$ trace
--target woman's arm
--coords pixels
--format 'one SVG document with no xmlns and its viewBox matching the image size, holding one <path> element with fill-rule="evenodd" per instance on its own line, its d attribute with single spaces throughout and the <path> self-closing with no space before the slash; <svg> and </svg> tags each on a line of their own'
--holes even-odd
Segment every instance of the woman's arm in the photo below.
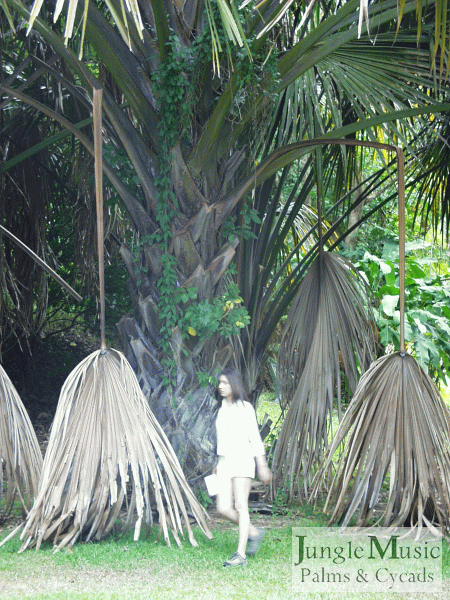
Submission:
<svg viewBox="0 0 450 600">
<path fill-rule="evenodd" d="M 253 451 L 255 458 L 265 454 L 265 450 L 264 443 L 262 442 L 257 421 L 255 409 L 253 407 L 250 403 L 246 402 L 245 405 L 245 422 L 246 432 Z"/>
<path fill-rule="evenodd" d="M 255 453 L 256 467 L 258 477 L 262 483 L 269 483 L 272 479 L 272 473 L 268 466 L 265 454 L 265 448 L 261 438 L 254 408 L 249 403 L 247 407 L 249 440 Z"/>
</svg>

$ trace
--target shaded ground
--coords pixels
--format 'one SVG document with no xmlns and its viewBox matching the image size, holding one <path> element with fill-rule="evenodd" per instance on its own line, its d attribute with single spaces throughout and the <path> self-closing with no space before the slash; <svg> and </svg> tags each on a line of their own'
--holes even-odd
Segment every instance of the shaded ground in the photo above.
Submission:
<svg viewBox="0 0 450 600">
<path fill-rule="evenodd" d="M 45 337 L 34 342 L 32 354 L 27 351 L 21 352 L 18 346 L 12 351 L 2 357 L 2 366 L 12 381 L 33 423 L 42 426 L 51 423 L 63 383 L 75 366 L 91 353 L 100 347 L 98 339 L 88 333 L 77 334 L 73 330 Z"/>
</svg>

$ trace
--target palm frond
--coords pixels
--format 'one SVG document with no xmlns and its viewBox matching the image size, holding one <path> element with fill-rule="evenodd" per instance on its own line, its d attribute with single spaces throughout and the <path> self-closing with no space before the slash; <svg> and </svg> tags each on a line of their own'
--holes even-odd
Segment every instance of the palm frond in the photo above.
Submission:
<svg viewBox="0 0 450 600">
<path fill-rule="evenodd" d="M 10 511 L 16 499 L 20 500 L 25 511 L 31 508 L 32 502 L 37 493 L 39 477 L 42 466 L 42 457 L 37 438 L 27 413 L 15 388 L 5 371 L 0 364 L 0 519 Z"/>
<path fill-rule="evenodd" d="M 6 235 L 11 239 L 23 250 L 38 264 L 48 273 L 67 291 L 77 300 L 80 301 L 83 299 L 78 293 L 43 260 L 25 244 L 15 236 L 7 229 L 0 224 L 0 232 Z"/>
<path fill-rule="evenodd" d="M 64 40 L 66 44 L 73 34 L 77 10 L 79 10 L 78 4 L 78 0 L 70 0 L 67 5 L 66 20 L 66 25 L 64 35 Z M 122 15 L 120 15 L 116 12 L 110 2 L 106 2 L 109 8 L 121 34 L 126 41 L 129 42 L 128 26 L 127 17 L 123 6 Z M 132 19 L 138 32 L 142 36 L 143 26 L 138 4 L 133 0 L 127 3 L 128 12 L 131 13 Z M 43 4 L 43 0 L 35 0 L 30 10 L 27 34 L 30 32 L 41 10 Z M 56 22 L 62 11 L 64 2 L 55 2 L 54 21 Z M 86 20 L 88 3 L 86 3 L 84 10 L 80 11 L 82 15 L 83 33 L 84 34 Z M 82 38 L 80 47 L 82 50 L 84 38 Z"/>
<path fill-rule="evenodd" d="M 385 526 L 409 525 L 421 529 L 424 525 L 435 532 L 434 521 L 438 521 L 443 530 L 448 530 L 450 522 L 450 482 L 448 478 L 450 463 L 450 413 L 433 383 L 414 358 L 408 355 L 405 348 L 405 193 L 403 152 L 397 147 L 399 246 L 400 330 L 400 352 L 382 357 L 372 365 L 362 378 L 324 462 L 318 472 L 313 494 L 317 492 L 318 485 L 329 472 L 334 453 L 354 426 L 338 465 L 337 472 L 331 484 L 325 509 L 333 498 L 335 507 L 331 520 L 341 519 L 345 527 L 352 516 L 360 507 L 359 524 L 369 524 L 388 472 L 390 477 L 388 500 L 378 521 L 383 520 Z"/>
<path fill-rule="evenodd" d="M 450 171 L 450 120 L 447 112 L 437 118 L 430 119 L 427 125 L 416 134 L 419 145 L 416 154 L 415 160 L 410 161 L 409 167 L 411 192 L 417 196 L 414 217 L 415 222 L 423 229 L 430 223 L 436 236 L 440 230 L 446 236 L 447 242 L 449 237 L 450 209 L 450 192 L 449 185 L 450 179 L 449 175 Z"/>
<path fill-rule="evenodd" d="M 294 493 L 294 485 L 302 474 L 306 491 L 313 466 L 320 462 L 324 448 L 328 445 L 335 395 L 340 412 L 341 390 L 341 370 L 343 370 L 351 390 L 356 388 L 359 372 L 364 371 L 373 359 L 375 345 L 373 329 L 369 311 L 368 290 L 350 263 L 341 256 L 322 251 L 311 265 L 301 285 L 288 315 L 280 346 L 277 372 L 284 406 L 290 402 L 274 452 L 274 486 L 285 485 L 289 487 L 290 498 Z"/>
<path fill-rule="evenodd" d="M 96 540 L 103 539 L 112 529 L 123 509 L 126 527 L 134 520 L 134 536 L 137 540 L 143 523 L 149 527 L 153 522 L 152 510 L 156 510 L 166 543 L 170 546 L 169 529 L 178 545 L 185 526 L 191 545 L 197 545 L 191 528 L 186 505 L 206 536 L 212 537 L 206 522 L 206 512 L 199 503 L 186 481 L 180 465 L 163 431 L 151 411 L 131 367 L 122 354 L 114 349 L 98 350 L 86 358 L 71 372 L 61 391 L 44 462 L 37 498 L 25 522 L 21 537 L 24 541 L 20 551 L 35 545 L 37 550 L 43 541 L 51 538 L 57 550 L 67 545 L 72 546 L 80 536 Z"/>
<path fill-rule="evenodd" d="M 359 511 L 358 525 L 367 525 L 374 517 L 385 526 L 431 526 L 430 505 L 441 528 L 448 530 L 450 517 L 450 483 L 448 475 L 450 471 L 450 413 L 434 384 L 413 357 L 399 352 L 376 360 L 361 379 L 356 392 L 329 448 L 322 473 L 327 472 L 338 449 L 343 449 L 328 494 L 325 510 L 334 506 L 330 521 L 347 525 L 354 514 Z M 388 475 L 390 481 L 386 502 L 382 505 L 383 484 Z M 318 473 L 314 494 L 318 491 L 320 477 Z"/>
</svg>

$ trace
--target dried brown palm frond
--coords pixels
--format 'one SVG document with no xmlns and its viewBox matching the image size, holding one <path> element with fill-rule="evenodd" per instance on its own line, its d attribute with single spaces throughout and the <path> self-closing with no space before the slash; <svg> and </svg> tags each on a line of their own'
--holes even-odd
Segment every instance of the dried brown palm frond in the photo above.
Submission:
<svg viewBox="0 0 450 600">
<path fill-rule="evenodd" d="M 207 537 L 212 537 L 206 522 L 206 512 L 199 503 L 186 481 L 179 463 L 163 431 L 154 417 L 129 364 L 121 353 L 112 349 L 95 351 L 80 363 L 67 378 L 61 392 L 44 461 L 38 494 L 21 533 L 22 545 L 21 550 L 35 546 L 37 550 L 44 540 L 51 539 L 57 549 L 73 545 L 81 535 L 87 540 L 98 540 L 106 536 L 115 525 L 119 515 L 125 513 L 124 527 L 134 522 L 135 540 L 139 537 L 142 524 L 150 526 L 153 522 L 152 509 L 157 511 L 165 541 L 170 545 L 169 530 L 178 545 L 185 526 L 191 544 L 196 545 L 189 519 L 191 514 Z"/>
<path fill-rule="evenodd" d="M 105 301 L 104 292 L 102 164 L 101 155 L 101 121 L 102 89 L 94 89 L 94 119 L 95 167 L 100 297 L 101 349 L 89 356 L 72 371 L 62 388 L 40 479 L 38 496 L 27 518 L 21 537 L 24 541 L 21 550 L 34 545 L 38 549 L 43 540 L 52 538 L 56 548 L 73 545 L 80 536 L 97 540 L 106 536 L 114 526 L 123 506 L 126 511 L 125 528 L 135 519 L 135 540 L 139 537 L 142 524 L 151 525 L 153 521 L 152 510 L 156 508 L 166 544 L 170 545 L 169 529 L 178 545 L 185 526 L 191 544 L 197 545 L 190 524 L 186 504 L 205 535 L 212 537 L 206 522 L 207 513 L 199 503 L 189 486 L 170 443 L 151 411 L 130 364 L 120 352 L 106 347 L 105 336 Z"/>
<path fill-rule="evenodd" d="M 340 521 L 345 527 L 353 515 L 359 510 L 358 525 L 368 525 L 379 505 L 383 483 L 389 478 L 386 504 L 378 514 L 378 521 L 384 526 L 430 525 L 432 515 L 444 530 L 449 528 L 450 502 L 450 414 L 431 379 L 410 355 L 399 352 L 377 359 L 363 376 L 356 392 L 329 448 L 324 466 L 326 473 L 338 448 L 345 446 L 329 489 L 325 510 L 332 509 L 331 522 Z"/>
<path fill-rule="evenodd" d="M 318 472 L 313 495 L 315 495 L 333 460 L 333 455 L 342 444 L 343 452 L 329 490 L 325 511 L 331 503 L 335 506 L 331 518 L 333 522 L 339 520 L 345 526 L 359 508 L 359 524 L 368 525 L 380 500 L 382 485 L 389 474 L 389 489 L 387 501 L 378 520 L 386 526 L 402 525 L 421 528 L 425 525 L 434 531 L 433 521 L 438 522 L 441 528 L 448 532 L 450 524 L 450 413 L 434 384 L 415 359 L 406 353 L 405 344 L 405 210 L 403 152 L 397 147 L 399 203 L 399 276 L 400 298 L 400 352 L 382 357 L 374 362 L 362 378 L 326 456 L 323 466 Z"/>
<path fill-rule="evenodd" d="M 340 411 L 341 387 L 341 371 L 344 371 L 350 389 L 356 389 L 359 370 L 365 370 L 373 359 L 375 346 L 372 322 L 370 318 L 368 290 L 354 267 L 341 256 L 322 251 L 311 265 L 302 283 L 288 315 L 279 350 L 278 371 L 286 399 L 291 398 L 274 452 L 274 487 L 282 485 L 288 487 L 291 499 L 296 485 L 302 475 L 305 494 L 308 487 L 312 468 L 319 463 L 329 440 L 332 414 L 336 397 Z"/>
<path fill-rule="evenodd" d="M 282 396 L 281 400 L 285 407 L 293 396 L 306 365 L 311 357 L 311 349 L 318 327 L 325 326 L 321 339 L 329 344 L 329 351 L 332 367 L 330 372 L 334 373 L 338 381 L 342 366 L 352 392 L 356 389 L 361 370 L 367 368 L 373 359 L 375 347 L 373 320 L 370 313 L 370 290 L 355 267 L 341 255 L 322 251 L 312 263 L 299 288 L 288 315 L 283 331 L 278 359 L 277 372 Z M 340 399 L 340 385 L 336 391 Z"/>
<path fill-rule="evenodd" d="M 197 545 L 190 524 L 186 502 L 192 515 L 207 537 L 212 537 L 206 522 L 207 513 L 198 502 L 187 482 L 174 452 L 162 429 L 151 411 L 130 364 L 120 352 L 105 347 L 105 312 L 103 254 L 103 214 L 101 164 L 101 109 L 102 89 L 94 89 L 95 181 L 96 185 L 100 297 L 101 349 L 91 354 L 74 369 L 65 382 L 61 391 L 39 483 L 38 494 L 23 526 L 21 551 L 34 546 L 38 549 L 43 541 L 52 539 L 56 550 L 73 544 L 80 538 L 99 540 L 112 530 L 123 508 L 125 509 L 125 528 L 134 520 L 135 540 L 139 537 L 142 524 L 151 525 L 153 521 L 152 509 L 156 510 L 165 540 L 170 546 L 169 529 L 178 545 L 185 526 L 191 544 Z M 3 543 L 18 531 L 20 526 L 6 538 Z"/>
<path fill-rule="evenodd" d="M 10 512 L 16 499 L 20 500 L 25 511 L 30 510 L 33 499 L 37 493 L 39 477 L 42 466 L 42 456 L 36 435 L 24 406 L 14 386 L 5 371 L 0 364 L 0 520 Z"/>
</svg>

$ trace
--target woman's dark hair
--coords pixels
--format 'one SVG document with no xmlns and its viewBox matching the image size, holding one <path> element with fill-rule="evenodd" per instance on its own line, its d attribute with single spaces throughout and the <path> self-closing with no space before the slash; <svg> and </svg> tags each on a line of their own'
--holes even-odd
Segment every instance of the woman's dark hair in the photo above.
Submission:
<svg viewBox="0 0 450 600">
<path fill-rule="evenodd" d="M 232 389 L 232 395 L 233 401 L 242 400 L 248 401 L 246 392 L 240 374 L 236 368 L 232 367 L 226 367 L 220 375 L 227 377 L 229 383 Z M 218 397 L 219 402 L 222 400 Z"/>
</svg>

